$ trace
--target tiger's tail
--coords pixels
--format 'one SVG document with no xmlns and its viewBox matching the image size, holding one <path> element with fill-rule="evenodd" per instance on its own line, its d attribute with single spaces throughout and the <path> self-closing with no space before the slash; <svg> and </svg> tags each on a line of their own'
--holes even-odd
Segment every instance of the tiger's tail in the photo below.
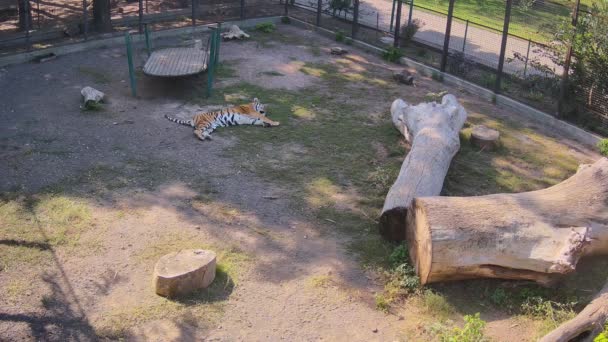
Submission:
<svg viewBox="0 0 608 342">
<path fill-rule="evenodd" d="M 167 116 L 169 115 L 164 115 L 165 118 L 173 122 L 184 125 L 192 127 L 192 120 L 182 120 L 175 118 Z"/>
</svg>

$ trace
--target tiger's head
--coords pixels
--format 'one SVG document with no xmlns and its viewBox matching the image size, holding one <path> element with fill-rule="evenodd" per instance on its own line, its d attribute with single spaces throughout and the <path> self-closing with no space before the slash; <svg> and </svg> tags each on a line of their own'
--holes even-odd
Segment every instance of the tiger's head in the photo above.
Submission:
<svg viewBox="0 0 608 342">
<path fill-rule="evenodd" d="M 250 105 L 253 110 L 245 114 L 252 120 L 250 124 L 255 125 L 260 125 L 266 127 L 280 126 L 280 122 L 274 121 L 266 117 L 265 106 L 259 102 L 258 98 L 254 98 Z"/>
</svg>

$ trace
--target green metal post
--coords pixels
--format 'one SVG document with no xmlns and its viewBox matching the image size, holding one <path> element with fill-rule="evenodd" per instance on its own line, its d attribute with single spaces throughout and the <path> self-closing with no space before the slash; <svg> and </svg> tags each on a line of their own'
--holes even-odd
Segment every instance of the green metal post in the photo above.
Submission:
<svg viewBox="0 0 608 342">
<path fill-rule="evenodd" d="M 130 82 L 132 94 L 135 98 L 137 95 L 136 85 L 136 81 L 133 63 L 132 49 L 131 42 L 131 36 L 129 32 L 125 32 L 125 39 L 127 50 L 127 55 L 129 71 Z"/>
<path fill-rule="evenodd" d="M 210 60 L 208 62 L 208 66 L 207 71 L 208 75 L 207 84 L 207 97 L 210 97 L 212 93 L 213 81 L 214 71 L 215 67 L 215 63 L 216 47 L 217 39 L 216 35 L 218 31 L 216 29 L 212 29 L 214 30 L 211 37 L 211 47 L 209 55 Z"/>
<path fill-rule="evenodd" d="M 149 57 L 151 54 L 150 38 L 149 33 L 148 25 L 147 23 L 143 25 L 145 26 L 144 27 L 145 39 L 146 47 L 148 55 Z"/>
<path fill-rule="evenodd" d="M 409 0 L 409 7 L 408 22 L 408 26 L 411 25 L 413 16 L 414 4 L 414 0 Z"/>
</svg>

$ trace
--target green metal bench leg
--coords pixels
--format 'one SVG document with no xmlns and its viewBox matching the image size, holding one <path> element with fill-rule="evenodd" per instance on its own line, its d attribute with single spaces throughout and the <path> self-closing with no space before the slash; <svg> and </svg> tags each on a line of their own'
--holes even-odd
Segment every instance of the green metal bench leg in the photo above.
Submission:
<svg viewBox="0 0 608 342">
<path fill-rule="evenodd" d="M 129 32 L 125 32 L 125 39 L 127 51 L 127 55 L 129 71 L 130 82 L 132 95 L 136 98 L 137 94 L 135 72 L 133 64 L 132 48 L 131 41 L 131 36 Z"/>
</svg>

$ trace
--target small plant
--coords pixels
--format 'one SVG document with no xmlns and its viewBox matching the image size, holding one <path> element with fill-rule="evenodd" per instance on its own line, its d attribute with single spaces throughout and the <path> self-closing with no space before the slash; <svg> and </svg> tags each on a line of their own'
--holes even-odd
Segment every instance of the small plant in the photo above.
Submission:
<svg viewBox="0 0 608 342">
<path fill-rule="evenodd" d="M 594 342 L 608 342 L 608 322 L 605 324 L 604 331 L 597 336 L 596 337 L 594 340 Z"/>
<path fill-rule="evenodd" d="M 402 46 L 408 46 L 411 41 L 420 28 L 424 25 L 423 24 L 419 19 L 415 19 L 408 25 L 404 26 L 401 30 L 400 38 L 401 40 Z"/>
<path fill-rule="evenodd" d="M 451 73 L 455 75 L 464 77 L 469 75 L 471 71 L 472 71 L 474 67 L 474 63 L 470 60 L 466 58 L 465 54 L 459 51 L 456 51 L 449 54 L 447 61 L 447 70 Z"/>
<path fill-rule="evenodd" d="M 346 37 L 343 31 L 339 30 L 335 32 L 335 40 L 338 42 L 344 42 Z"/>
<path fill-rule="evenodd" d="M 390 62 L 397 63 L 402 56 L 403 56 L 403 52 L 401 49 L 393 47 L 389 47 L 384 53 L 383 51 L 382 57 L 386 60 Z"/>
<path fill-rule="evenodd" d="M 479 318 L 481 314 L 477 313 L 473 316 L 469 315 L 464 316 L 465 324 L 463 328 L 455 327 L 450 331 L 443 333 L 440 337 L 440 342 L 481 342 L 488 341 L 484 336 L 483 330 L 485 329 L 486 322 Z"/>
<path fill-rule="evenodd" d="M 521 310 L 523 313 L 533 317 L 549 320 L 556 326 L 560 323 L 566 321 L 574 316 L 573 306 L 577 303 L 567 303 L 565 304 L 547 300 L 539 296 L 533 296 L 525 299 L 525 300 L 521 306 Z"/>
<path fill-rule="evenodd" d="M 446 91 L 442 91 L 437 93 L 431 92 L 427 93 L 424 98 L 426 102 L 430 102 L 434 101 L 437 102 L 441 102 L 442 98 L 449 92 Z"/>
<path fill-rule="evenodd" d="M 443 74 L 441 72 L 437 71 L 433 71 L 431 77 L 434 80 L 438 82 L 443 82 Z"/>
<path fill-rule="evenodd" d="M 608 156 L 608 139 L 603 139 L 599 141 L 597 145 L 601 154 L 605 156 Z"/>
<path fill-rule="evenodd" d="M 507 301 L 508 297 L 505 291 L 501 288 L 497 288 L 490 296 L 491 301 L 496 305 L 501 307 L 505 305 Z"/>
<path fill-rule="evenodd" d="M 281 18 L 281 22 L 284 24 L 290 24 L 291 22 L 291 21 L 290 17 L 285 16 Z"/>
<path fill-rule="evenodd" d="M 255 30 L 261 32 L 266 33 L 270 33 L 274 32 L 276 28 L 274 24 L 269 22 L 265 22 L 263 23 L 258 24 L 255 26 Z"/>
<path fill-rule="evenodd" d="M 381 311 L 387 312 L 390 306 L 390 304 L 389 302 L 383 294 L 376 294 L 375 297 L 376 308 Z"/>
<path fill-rule="evenodd" d="M 405 244 L 401 244 L 395 248 L 392 252 L 389 257 L 389 263 L 390 263 L 392 267 L 397 267 L 408 262 L 408 252 L 407 248 Z"/>
<path fill-rule="evenodd" d="M 346 38 L 345 40 L 345 44 L 348 45 L 352 45 L 353 43 L 353 39 L 349 38 Z"/>
</svg>

